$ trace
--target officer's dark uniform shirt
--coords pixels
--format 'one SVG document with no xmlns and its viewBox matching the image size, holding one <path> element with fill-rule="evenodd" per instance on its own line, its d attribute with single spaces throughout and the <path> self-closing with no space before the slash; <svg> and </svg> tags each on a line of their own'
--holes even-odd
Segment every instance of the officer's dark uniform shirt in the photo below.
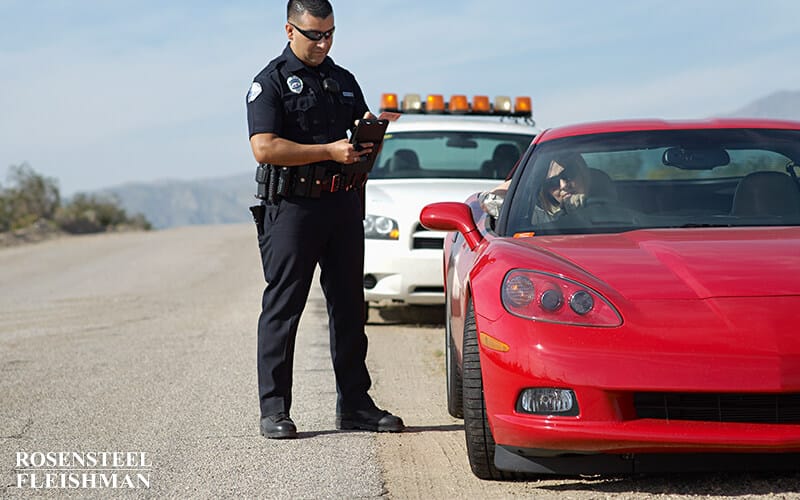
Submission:
<svg viewBox="0 0 800 500">
<path fill-rule="evenodd" d="M 337 65 L 328 56 L 318 67 L 308 67 L 298 59 L 287 44 L 282 54 L 270 62 L 254 79 L 247 96 L 247 108 L 249 132 L 250 137 L 260 133 L 273 133 L 282 138 L 303 144 L 321 144 L 333 142 L 347 137 L 346 131 L 354 127 L 354 121 L 361 118 L 368 109 L 362 92 L 354 76 L 347 70 Z"/>
</svg>

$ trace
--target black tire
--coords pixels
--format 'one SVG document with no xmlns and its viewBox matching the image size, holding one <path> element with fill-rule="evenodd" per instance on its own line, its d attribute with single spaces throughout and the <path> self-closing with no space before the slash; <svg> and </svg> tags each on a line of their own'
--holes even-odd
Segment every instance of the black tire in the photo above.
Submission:
<svg viewBox="0 0 800 500">
<path fill-rule="evenodd" d="M 463 391 L 462 376 L 457 362 L 456 351 L 449 327 L 445 331 L 445 348 L 448 412 L 452 417 L 461 419 L 464 417 L 463 408 Z"/>
<path fill-rule="evenodd" d="M 452 316 L 452 304 L 448 290 L 446 290 L 445 297 L 445 346 L 447 410 L 450 415 L 455 418 L 463 419 L 463 387 L 461 370 L 459 366 L 454 342 L 452 334 L 452 329 L 450 319 Z M 451 272 L 447 281 L 452 280 L 452 272 Z"/>
<path fill-rule="evenodd" d="M 472 471 L 478 478 L 486 480 L 508 480 L 520 478 L 520 474 L 497 470 L 494 464 L 495 443 L 489 425 L 485 405 L 476 325 L 472 301 L 470 300 L 465 319 L 463 352 L 463 410 L 467 452 Z"/>
</svg>

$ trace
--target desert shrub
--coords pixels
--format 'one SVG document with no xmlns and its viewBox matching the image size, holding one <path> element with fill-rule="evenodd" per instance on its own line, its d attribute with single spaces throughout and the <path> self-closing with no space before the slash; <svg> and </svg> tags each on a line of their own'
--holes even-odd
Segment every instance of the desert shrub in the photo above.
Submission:
<svg viewBox="0 0 800 500">
<path fill-rule="evenodd" d="M 43 176 L 37 173 L 27 164 L 9 166 L 8 177 L 9 187 L 0 188 L 0 230 L 6 231 L 20 229 L 31 225 L 40 219 L 52 220 L 60 205 L 61 200 L 58 185 L 55 179 Z"/>
<path fill-rule="evenodd" d="M 27 163 L 9 167 L 8 187 L 0 187 L 0 232 L 12 231 L 47 222 L 54 223 L 58 228 L 71 233 L 92 233 L 126 228 L 148 230 L 153 228 L 143 215 L 139 214 L 129 216 L 115 197 L 80 193 L 76 194 L 67 203 L 62 203 L 57 180 L 37 174 Z"/>
</svg>

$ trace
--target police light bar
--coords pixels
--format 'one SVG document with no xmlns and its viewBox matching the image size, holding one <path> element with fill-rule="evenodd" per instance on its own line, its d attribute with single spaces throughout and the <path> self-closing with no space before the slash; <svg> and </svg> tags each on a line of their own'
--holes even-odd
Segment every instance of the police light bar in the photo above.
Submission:
<svg viewBox="0 0 800 500">
<path fill-rule="evenodd" d="M 382 93 L 380 111 L 414 114 L 460 114 L 505 116 L 531 118 L 532 114 L 531 98 L 527 96 L 518 96 L 513 100 L 508 96 L 496 96 L 493 103 L 484 95 L 475 95 L 470 103 L 466 95 L 459 94 L 451 96 L 450 101 L 445 101 L 441 94 L 429 94 L 423 102 L 420 94 L 406 94 L 401 102 L 395 93 Z"/>
</svg>

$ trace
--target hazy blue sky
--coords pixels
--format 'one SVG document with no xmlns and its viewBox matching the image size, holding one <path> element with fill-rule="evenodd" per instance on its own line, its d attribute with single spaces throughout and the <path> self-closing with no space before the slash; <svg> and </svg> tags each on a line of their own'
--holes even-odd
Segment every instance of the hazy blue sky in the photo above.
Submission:
<svg viewBox="0 0 800 500">
<path fill-rule="evenodd" d="M 334 0 L 337 31 L 331 57 L 357 75 L 370 105 L 377 112 L 381 93 L 531 95 L 537 124 L 544 127 L 589 120 L 635 117 L 700 118 L 727 113 L 778 90 L 800 90 L 800 3 L 796 0 L 531 0 L 438 2 L 415 0 Z M 64 195 L 132 181 L 218 177 L 250 171 L 255 166 L 249 149 L 244 98 L 253 76 L 285 47 L 285 1 L 180 1 L 0 0 L 0 183 L 5 183 L 6 166 L 27 162 L 38 172 L 57 179 Z"/>
</svg>

